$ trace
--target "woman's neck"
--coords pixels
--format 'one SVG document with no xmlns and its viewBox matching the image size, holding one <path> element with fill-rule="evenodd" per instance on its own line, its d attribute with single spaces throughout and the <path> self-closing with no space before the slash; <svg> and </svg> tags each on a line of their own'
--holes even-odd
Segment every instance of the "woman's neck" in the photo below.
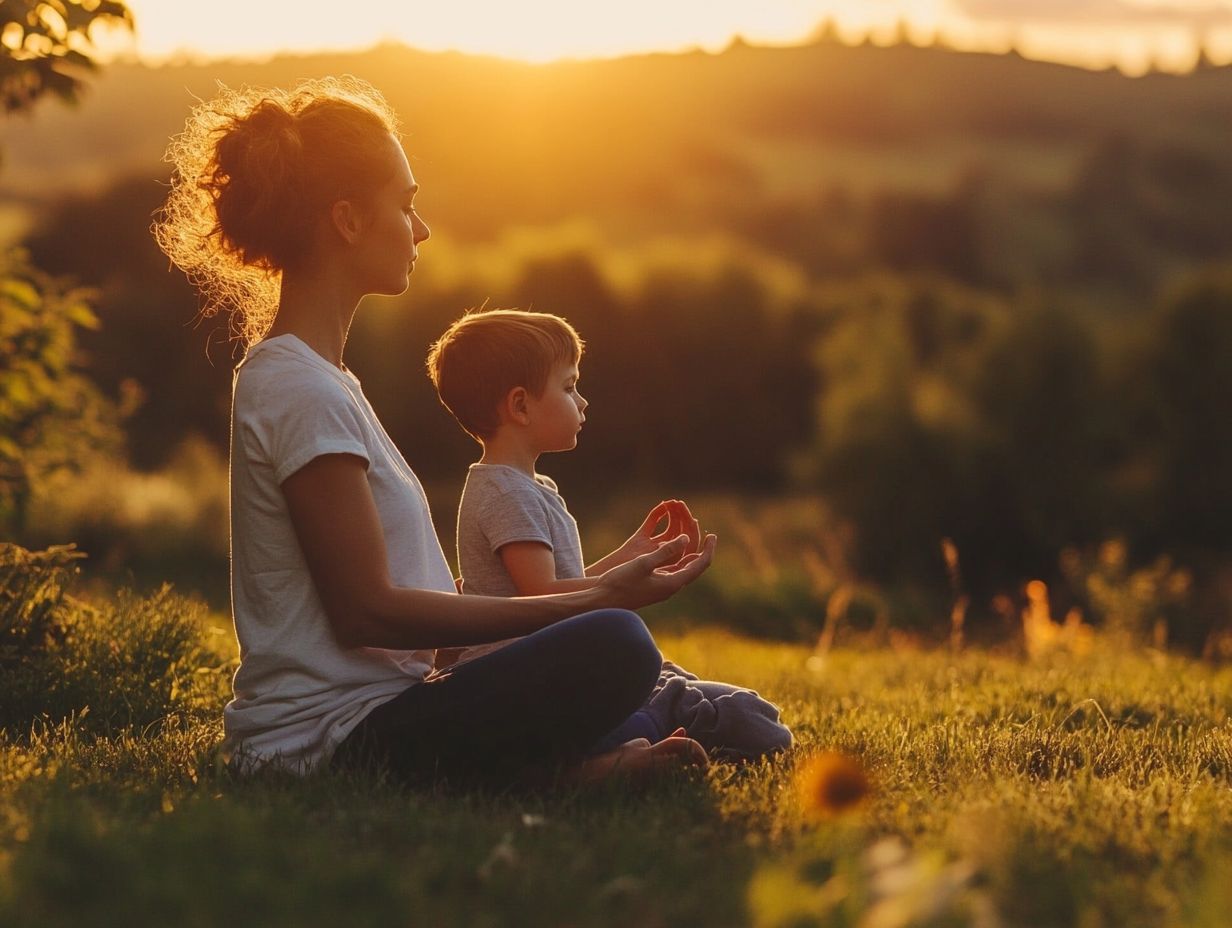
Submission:
<svg viewBox="0 0 1232 928">
<path fill-rule="evenodd" d="M 337 278 L 326 274 L 296 273 L 288 270 L 283 272 L 278 312 L 266 337 L 273 337 L 285 334 L 293 334 L 333 365 L 342 369 L 343 351 L 359 298 Z"/>
</svg>

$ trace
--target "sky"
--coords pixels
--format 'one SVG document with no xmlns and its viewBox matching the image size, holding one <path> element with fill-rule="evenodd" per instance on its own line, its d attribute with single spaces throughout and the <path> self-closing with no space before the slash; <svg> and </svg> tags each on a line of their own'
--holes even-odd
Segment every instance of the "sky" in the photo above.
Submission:
<svg viewBox="0 0 1232 928">
<path fill-rule="evenodd" d="M 928 42 L 939 33 L 950 45 L 999 51 L 1015 46 L 1026 56 L 1094 67 L 1117 66 L 1129 73 L 1141 73 L 1153 66 L 1169 70 L 1188 70 L 1201 43 L 1216 62 L 1232 61 L 1232 0 L 516 0 L 351 0 L 330 5 L 286 0 L 127 0 L 137 22 L 136 36 L 98 35 L 106 55 L 136 56 L 152 62 L 190 58 L 232 57 L 261 58 L 282 51 L 365 48 L 389 39 L 427 50 L 457 50 L 541 62 L 565 58 L 607 57 L 651 51 L 722 50 L 736 35 L 756 44 L 795 44 L 806 40 L 830 19 L 844 39 L 890 42 L 904 22 L 913 41 Z"/>
</svg>

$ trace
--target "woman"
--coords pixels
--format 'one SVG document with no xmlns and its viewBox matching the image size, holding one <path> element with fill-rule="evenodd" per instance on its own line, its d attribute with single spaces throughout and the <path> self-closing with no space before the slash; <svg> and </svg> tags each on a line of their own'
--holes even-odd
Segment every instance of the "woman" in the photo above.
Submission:
<svg viewBox="0 0 1232 928">
<path fill-rule="evenodd" d="M 329 79 L 304 82 L 291 91 L 228 91 L 197 108 L 167 154 L 175 169 L 169 198 L 153 229 L 160 245 L 202 293 L 204 312 L 225 311 L 249 349 L 234 379 L 231 448 L 232 602 L 241 660 L 225 715 L 227 749 L 241 770 L 273 764 L 301 772 L 323 765 L 382 765 L 403 779 L 426 775 L 524 777 L 563 767 L 581 779 L 675 763 L 705 763 L 700 744 L 683 737 L 633 744 L 590 758 L 587 749 L 639 707 L 656 681 L 662 659 L 643 623 L 631 610 L 667 598 L 708 568 L 716 540 L 683 523 L 673 542 L 604 575 L 598 588 L 580 593 L 507 599 L 457 595 L 419 482 L 385 433 L 343 358 L 347 333 L 362 296 L 403 292 L 429 230 L 413 206 L 417 185 L 398 139 L 396 118 L 379 93 L 362 81 Z M 523 641 L 449 672 L 433 673 L 433 650 L 518 637 Z"/>
</svg>

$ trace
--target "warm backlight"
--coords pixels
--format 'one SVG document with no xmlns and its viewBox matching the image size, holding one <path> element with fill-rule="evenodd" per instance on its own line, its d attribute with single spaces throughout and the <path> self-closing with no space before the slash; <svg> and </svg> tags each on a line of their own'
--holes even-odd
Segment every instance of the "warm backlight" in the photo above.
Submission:
<svg viewBox="0 0 1232 928">
<path fill-rule="evenodd" d="M 913 41 L 930 41 L 939 34 L 957 47 L 1002 50 L 1015 45 L 1027 55 L 1098 67 L 1114 63 L 1135 74 L 1153 66 L 1183 71 L 1192 65 L 1201 46 L 1218 62 L 1232 57 L 1232 0 L 1155 0 L 1147 5 L 1133 0 L 713 0 L 437 0 L 356 0 L 330 5 L 287 0 L 127 0 L 137 21 L 137 38 L 100 37 L 107 52 L 129 52 L 154 61 L 178 57 L 263 57 L 282 52 L 365 48 L 382 41 L 395 41 L 426 50 L 455 50 L 540 62 L 564 58 L 608 57 L 648 51 L 677 51 L 692 48 L 721 49 L 737 35 L 757 44 L 798 44 L 831 20 L 845 39 L 891 41 L 903 32 Z"/>
</svg>

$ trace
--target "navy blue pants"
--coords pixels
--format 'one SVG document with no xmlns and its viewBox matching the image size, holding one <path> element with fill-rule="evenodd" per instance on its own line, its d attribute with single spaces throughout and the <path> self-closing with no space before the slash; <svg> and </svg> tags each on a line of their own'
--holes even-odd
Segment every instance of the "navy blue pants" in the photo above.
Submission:
<svg viewBox="0 0 1232 928">
<path fill-rule="evenodd" d="M 664 659 L 641 618 L 630 611 L 609 609 L 587 613 L 555 623 L 497 650 L 428 678 L 371 711 L 338 748 L 331 763 L 336 768 L 382 768 L 402 780 L 449 779 L 509 782 L 579 760 L 601 739 L 643 705 L 658 681 Z"/>
</svg>

